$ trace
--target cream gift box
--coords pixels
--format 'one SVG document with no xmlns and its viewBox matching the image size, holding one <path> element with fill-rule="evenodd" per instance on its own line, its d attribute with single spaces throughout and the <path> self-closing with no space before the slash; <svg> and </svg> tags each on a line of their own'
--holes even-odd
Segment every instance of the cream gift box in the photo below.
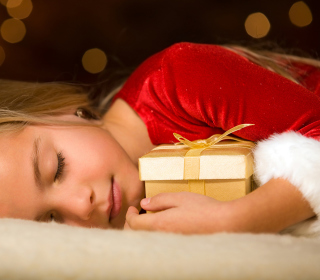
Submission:
<svg viewBox="0 0 320 280">
<path fill-rule="evenodd" d="M 226 136 L 233 132 L 249 125 L 240 125 L 228 131 L 222 135 L 215 135 L 205 140 L 189 141 L 179 135 L 175 135 L 177 139 L 185 144 L 181 145 L 160 145 L 139 159 L 139 168 L 140 180 L 145 181 L 146 197 L 151 197 L 159 193 L 166 192 L 179 192 L 184 191 L 197 193 L 212 197 L 221 201 L 227 201 L 236 199 L 244 196 L 252 190 L 253 159 L 251 150 L 254 145 L 252 142 L 233 137 Z"/>
</svg>

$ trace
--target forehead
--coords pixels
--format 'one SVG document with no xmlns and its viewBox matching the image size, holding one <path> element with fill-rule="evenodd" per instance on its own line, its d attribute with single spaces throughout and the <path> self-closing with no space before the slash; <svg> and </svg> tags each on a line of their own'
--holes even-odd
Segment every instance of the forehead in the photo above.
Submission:
<svg viewBox="0 0 320 280">
<path fill-rule="evenodd" d="M 32 139 L 32 133 L 25 129 L 17 133 L 0 134 L 0 217 L 17 217 L 17 214 L 23 212 L 28 203 L 32 202 L 32 197 L 28 196 L 30 185 L 33 179 L 31 170 L 32 166 L 31 167 Z"/>
<path fill-rule="evenodd" d="M 30 133 L 26 133 L 26 129 L 17 132 L 7 133 L 0 134 L 0 175 L 4 171 L 8 172 L 13 166 L 12 163 L 16 162 L 17 158 L 17 156 L 25 151 L 25 146 L 29 144 L 30 140 L 27 139 L 31 137 L 25 137 Z"/>
</svg>

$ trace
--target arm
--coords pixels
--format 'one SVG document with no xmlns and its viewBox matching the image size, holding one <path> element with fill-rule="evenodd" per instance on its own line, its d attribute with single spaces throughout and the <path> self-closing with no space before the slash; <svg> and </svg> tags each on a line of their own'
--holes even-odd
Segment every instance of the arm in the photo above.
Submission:
<svg viewBox="0 0 320 280">
<path fill-rule="evenodd" d="M 314 216 L 314 214 L 308 203 L 297 189 L 287 181 L 282 179 L 273 179 L 253 192 L 242 198 L 228 202 L 220 202 L 205 196 L 189 193 L 166 193 L 158 195 L 150 199 L 143 199 L 140 206 L 149 211 L 162 211 L 156 213 L 144 215 L 139 215 L 135 208 L 130 208 L 127 214 L 126 228 L 137 229 L 177 232 L 189 234 L 196 233 L 233 232 L 254 232 L 258 233 L 267 232 L 278 232 L 292 225 Z"/>
<path fill-rule="evenodd" d="M 231 202 L 234 213 L 232 216 L 240 231 L 261 232 L 278 232 L 290 226 L 314 216 L 314 213 L 309 204 L 303 197 L 301 193 L 289 181 L 281 179 L 273 179 L 261 186 L 256 190 L 248 195 L 240 199 Z"/>
<path fill-rule="evenodd" d="M 176 132 L 192 140 L 206 138 L 216 133 L 220 133 L 242 123 L 252 123 L 256 125 L 239 131 L 235 135 L 249 140 L 258 141 L 262 139 L 269 139 L 265 143 L 271 142 L 275 145 L 268 150 L 264 144 L 255 153 L 257 167 L 255 172 L 262 186 L 274 178 L 284 178 L 299 190 L 318 216 L 320 212 L 320 176 L 317 175 L 320 169 L 320 142 L 307 137 L 320 138 L 320 100 L 318 96 L 305 88 L 250 62 L 243 58 L 220 47 L 206 45 L 178 44 L 163 52 L 145 64 L 131 81 L 136 87 L 128 85 L 125 91 L 133 87 L 140 96 L 145 96 L 144 103 L 134 108 L 143 117 L 141 111 L 146 112 L 150 111 L 145 121 L 149 126 L 149 134 L 154 144 L 171 143 L 173 139 L 172 132 Z M 144 78 L 136 85 L 137 77 L 142 76 L 144 72 L 149 78 Z M 278 138 L 273 140 L 269 136 L 278 132 Z M 285 131 L 298 131 L 289 135 Z M 276 216 L 282 212 L 274 211 Z M 156 69 L 150 70 L 156 65 Z"/>
<path fill-rule="evenodd" d="M 167 230 L 177 231 L 181 226 L 181 231 L 186 233 L 226 231 L 273 232 L 277 232 L 316 215 L 320 216 L 320 144 L 317 140 L 305 137 L 295 132 L 288 132 L 273 136 L 267 140 L 259 142 L 254 152 L 255 160 L 255 174 L 261 186 L 255 191 L 240 199 L 229 202 L 221 203 L 209 198 L 202 198 L 193 194 L 165 194 L 152 198 L 148 206 L 142 205 L 146 210 L 167 210 L 153 215 L 149 218 L 145 217 L 140 218 L 134 215 L 134 211 L 128 212 L 128 224 L 133 228 L 152 228 L 161 229 L 164 225 Z M 306 223 L 302 223 L 295 230 L 294 235 L 319 235 L 319 219 L 314 219 Z"/>
</svg>

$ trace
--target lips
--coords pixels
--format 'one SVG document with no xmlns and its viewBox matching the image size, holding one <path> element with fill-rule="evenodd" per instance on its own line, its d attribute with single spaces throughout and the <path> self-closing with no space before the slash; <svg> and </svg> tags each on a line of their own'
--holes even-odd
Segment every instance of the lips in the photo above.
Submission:
<svg viewBox="0 0 320 280">
<path fill-rule="evenodd" d="M 122 200 L 120 187 L 116 181 L 112 177 L 112 185 L 111 192 L 112 202 L 112 206 L 109 218 L 109 220 L 113 219 L 118 216 L 121 210 L 121 208 Z"/>
</svg>

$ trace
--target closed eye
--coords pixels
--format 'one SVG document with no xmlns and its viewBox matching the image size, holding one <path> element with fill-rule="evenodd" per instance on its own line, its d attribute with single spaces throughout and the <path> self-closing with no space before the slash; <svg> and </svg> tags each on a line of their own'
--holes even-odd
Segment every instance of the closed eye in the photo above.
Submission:
<svg viewBox="0 0 320 280">
<path fill-rule="evenodd" d="M 61 179 L 61 175 L 62 176 L 65 164 L 64 160 L 65 160 L 64 156 L 63 156 L 62 152 L 59 152 L 57 155 L 58 162 L 57 166 L 57 170 L 54 178 L 54 182 L 55 182 L 60 179 Z"/>
</svg>

